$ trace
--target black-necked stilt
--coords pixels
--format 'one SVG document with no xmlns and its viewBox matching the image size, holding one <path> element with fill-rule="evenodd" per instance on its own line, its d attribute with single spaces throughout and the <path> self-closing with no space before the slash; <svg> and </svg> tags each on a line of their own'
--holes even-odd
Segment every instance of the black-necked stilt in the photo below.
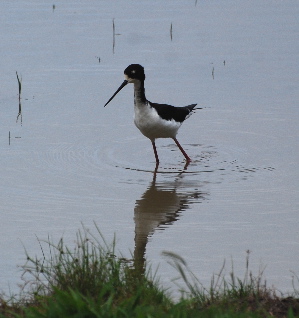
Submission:
<svg viewBox="0 0 299 318">
<path fill-rule="evenodd" d="M 176 138 L 178 130 L 182 124 L 191 114 L 197 104 L 193 104 L 183 107 L 177 107 L 165 104 L 159 104 L 148 101 L 145 96 L 144 82 L 145 80 L 144 68 L 138 64 L 131 64 L 124 70 L 125 80 L 105 105 L 106 106 L 116 95 L 121 89 L 129 83 L 134 83 L 134 109 L 135 113 L 134 122 L 136 126 L 141 132 L 145 136 L 151 140 L 156 160 L 156 166 L 158 166 L 159 162 L 158 154 L 156 148 L 155 139 L 160 138 L 172 138 L 175 142 L 183 154 L 188 164 L 191 160 Z"/>
</svg>

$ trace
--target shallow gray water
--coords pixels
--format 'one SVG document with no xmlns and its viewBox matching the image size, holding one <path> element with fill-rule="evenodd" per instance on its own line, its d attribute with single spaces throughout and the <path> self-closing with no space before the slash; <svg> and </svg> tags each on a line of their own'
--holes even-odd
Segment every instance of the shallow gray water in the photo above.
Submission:
<svg viewBox="0 0 299 318">
<path fill-rule="evenodd" d="M 223 1 L 217 2 L 161 1 L 102 2 L 60 1 L 53 10 L 52 3 L 41 3 L 37 0 L 2 3 L 0 18 L 1 41 L 0 148 L 1 154 L 0 205 L 1 209 L 0 242 L 0 285 L 2 290 L 16 292 L 21 273 L 17 266 L 25 262 L 24 246 L 31 255 L 42 254 L 36 238 L 58 240 L 63 236 L 70 245 L 82 223 L 93 231 L 95 221 L 108 241 L 116 234 L 118 248 L 125 257 L 145 258 L 155 268 L 159 265 L 158 275 L 167 287 L 177 274 L 160 254 L 164 251 L 171 251 L 185 258 L 189 266 L 203 284 L 208 284 L 213 273 L 219 272 L 224 260 L 233 260 L 235 273 L 241 277 L 245 271 L 246 250 L 250 250 L 250 267 L 256 275 L 261 267 L 266 266 L 265 279 L 281 291 L 291 291 L 292 270 L 298 274 L 298 123 L 299 115 L 298 100 L 299 6 L 297 1 Z M 183 156 L 171 140 L 158 140 L 157 145 L 161 163 L 155 179 L 154 174 L 155 161 L 150 141 L 143 137 L 133 125 L 133 87 L 128 85 L 105 109 L 104 104 L 123 80 L 123 69 L 132 63 L 140 63 L 146 68 L 146 95 L 150 101 L 181 106 L 197 102 L 200 108 L 180 129 L 178 139 L 193 160 L 185 170 Z M 15 71 L 22 77 L 21 113 L 19 117 L 18 86 Z M 113 48 L 112 19 L 115 23 L 115 44 Z M 169 35 L 172 23 L 172 41 Z"/>
</svg>

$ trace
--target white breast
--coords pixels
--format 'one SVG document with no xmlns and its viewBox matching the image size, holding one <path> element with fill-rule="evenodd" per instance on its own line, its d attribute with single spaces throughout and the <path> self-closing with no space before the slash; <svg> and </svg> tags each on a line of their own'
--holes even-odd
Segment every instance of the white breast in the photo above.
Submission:
<svg viewBox="0 0 299 318">
<path fill-rule="evenodd" d="M 165 120 L 160 117 L 155 109 L 151 107 L 148 103 L 146 104 L 141 104 L 137 103 L 139 104 L 135 104 L 134 111 L 135 111 L 134 122 L 136 126 L 141 132 L 145 136 L 150 139 L 153 140 L 157 138 L 175 138 L 178 130 L 181 125 L 182 124 L 173 120 Z"/>
</svg>

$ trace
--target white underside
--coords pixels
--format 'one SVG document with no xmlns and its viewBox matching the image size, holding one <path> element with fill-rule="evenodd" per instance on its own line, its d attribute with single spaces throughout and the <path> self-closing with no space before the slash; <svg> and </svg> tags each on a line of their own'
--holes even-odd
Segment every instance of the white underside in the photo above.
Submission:
<svg viewBox="0 0 299 318">
<path fill-rule="evenodd" d="M 175 138 L 180 127 L 181 123 L 177 122 L 174 120 L 165 120 L 160 117 L 154 108 L 153 108 L 148 105 L 141 104 L 137 104 L 134 108 L 135 113 L 134 120 L 136 127 L 140 130 L 142 134 L 148 138 L 153 141 L 157 138 Z"/>
</svg>

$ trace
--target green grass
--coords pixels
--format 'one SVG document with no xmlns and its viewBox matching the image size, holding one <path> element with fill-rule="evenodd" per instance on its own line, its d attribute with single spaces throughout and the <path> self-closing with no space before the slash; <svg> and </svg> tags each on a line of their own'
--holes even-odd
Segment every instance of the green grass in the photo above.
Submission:
<svg viewBox="0 0 299 318">
<path fill-rule="evenodd" d="M 40 242 L 43 258 L 33 258 L 26 253 L 27 261 L 23 268 L 26 281 L 20 297 L 8 299 L 0 298 L 0 317 L 26 317 L 30 318 L 45 317 L 140 317 L 172 317 L 176 318 L 193 317 L 299 317 L 299 306 L 298 293 L 286 298 L 277 296 L 274 290 L 266 288 L 262 281 L 262 272 L 255 278 L 249 270 L 249 252 L 247 256 L 245 274 L 243 279 L 236 278 L 232 272 L 227 280 L 224 274 L 224 264 L 219 273 L 212 278 L 211 285 L 207 288 L 203 286 L 188 267 L 184 259 L 173 253 L 164 253 L 170 263 L 179 273 L 186 287 L 180 300 L 174 301 L 168 292 L 164 290 L 150 270 L 141 271 L 133 266 L 133 262 L 115 254 L 115 241 L 108 245 L 97 227 L 96 236 L 83 227 L 83 231 L 78 231 L 75 247 L 71 249 L 66 246 L 62 239 L 56 244 L 48 242 Z M 43 246 L 45 243 L 48 250 L 46 254 Z"/>
</svg>

